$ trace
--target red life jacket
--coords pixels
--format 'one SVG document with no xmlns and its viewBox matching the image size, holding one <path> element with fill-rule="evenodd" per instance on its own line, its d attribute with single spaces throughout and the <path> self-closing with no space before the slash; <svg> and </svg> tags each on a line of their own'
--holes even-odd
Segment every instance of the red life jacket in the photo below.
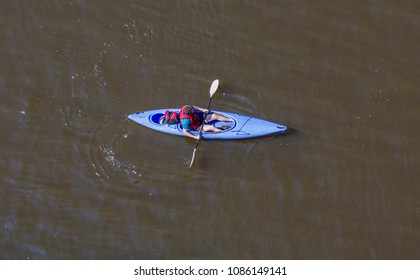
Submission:
<svg viewBox="0 0 420 280">
<path fill-rule="evenodd" d="M 202 121 L 202 120 L 198 114 L 194 112 L 192 116 L 186 115 L 183 112 L 183 111 L 185 107 L 184 105 L 181 109 L 180 114 L 180 119 L 190 119 L 190 125 L 191 129 L 195 130 L 201 125 Z M 180 122 L 181 128 L 182 126 L 182 122 Z"/>
<path fill-rule="evenodd" d="M 175 124 L 179 123 L 179 119 L 178 114 L 177 112 L 172 112 L 168 110 L 166 110 L 164 114 L 163 124 L 164 123 L 165 123 L 169 125 L 174 124 Z"/>
</svg>

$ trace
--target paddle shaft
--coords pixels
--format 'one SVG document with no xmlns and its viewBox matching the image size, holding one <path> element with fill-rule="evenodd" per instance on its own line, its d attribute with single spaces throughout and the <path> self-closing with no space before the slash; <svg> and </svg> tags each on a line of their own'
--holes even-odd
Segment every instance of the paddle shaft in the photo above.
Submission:
<svg viewBox="0 0 420 280">
<path fill-rule="evenodd" d="M 209 102 L 207 108 L 208 113 L 205 113 L 204 116 L 202 124 L 200 125 L 199 132 L 199 136 L 201 136 L 202 129 L 205 122 L 205 120 L 209 112 L 210 105 L 211 103 L 212 97 L 210 97 Z M 197 139 L 196 143 L 195 148 L 197 148 L 199 141 L 202 138 L 200 137 L 201 138 Z"/>
<path fill-rule="evenodd" d="M 210 97 L 207 108 L 207 113 L 204 114 L 203 122 L 202 123 L 199 128 L 198 134 L 198 138 L 194 149 L 191 161 L 189 168 L 191 168 L 195 158 L 195 154 L 200 140 L 201 138 L 201 134 L 203 126 L 205 122 L 205 120 L 209 112 L 210 105 L 211 103 L 212 97 L 216 92 L 218 90 L 219 84 L 219 80 L 217 79 L 212 82 L 209 92 L 210 93 Z"/>
<path fill-rule="evenodd" d="M 189 168 L 192 166 L 195 158 L 195 154 L 201 137 L 199 137 L 196 142 L 195 147 L 194 149 L 192 159 Z M 201 136 L 202 129 L 205 122 L 206 117 L 208 114 L 209 113 L 205 113 L 204 116 L 203 121 L 199 128 L 199 136 Z M 212 98 L 212 96 L 211 96 L 208 103 L 207 110 L 208 112 L 209 110 Z"/>
</svg>

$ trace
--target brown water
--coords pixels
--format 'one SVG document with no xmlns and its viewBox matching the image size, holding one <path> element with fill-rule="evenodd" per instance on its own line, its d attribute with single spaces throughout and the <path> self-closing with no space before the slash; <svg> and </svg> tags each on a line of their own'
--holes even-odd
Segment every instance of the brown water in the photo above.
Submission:
<svg viewBox="0 0 420 280">
<path fill-rule="evenodd" d="M 0 259 L 420 259 L 420 254 L 420 140 L 420 5 L 418 1 L 171 1 L 5 1 L 0 2 L 0 114 L 1 136 L 0 175 Z M 291 127 L 288 135 L 238 141 L 201 141 L 192 171 L 188 167 L 195 141 L 162 134 L 137 125 L 127 119 L 127 115 L 136 111 L 178 106 L 188 103 L 206 106 L 210 83 L 217 77 L 223 82 L 223 89 L 213 100 L 211 108 L 252 115 Z"/>
</svg>

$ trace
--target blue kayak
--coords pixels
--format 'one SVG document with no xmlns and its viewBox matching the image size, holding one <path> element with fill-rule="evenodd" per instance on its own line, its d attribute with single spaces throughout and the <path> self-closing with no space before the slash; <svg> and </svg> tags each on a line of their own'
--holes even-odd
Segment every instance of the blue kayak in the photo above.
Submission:
<svg viewBox="0 0 420 280">
<path fill-rule="evenodd" d="M 223 128 L 225 129 L 220 132 L 208 132 L 200 134 L 202 139 L 228 140 L 241 139 L 264 136 L 274 134 L 279 134 L 284 133 L 287 129 L 287 127 L 282 125 L 250 116 L 233 113 L 217 111 L 210 111 L 213 113 L 218 113 L 235 120 L 232 122 L 225 122 L 217 121 L 210 123 L 216 127 Z M 128 116 L 129 119 L 139 124 L 158 131 L 179 136 L 185 136 L 179 123 L 170 125 L 166 124 L 160 124 L 159 121 L 166 110 L 179 112 L 180 108 L 169 108 L 167 109 L 160 109 L 134 113 Z M 190 131 L 193 135 L 197 135 L 199 131 Z"/>
</svg>

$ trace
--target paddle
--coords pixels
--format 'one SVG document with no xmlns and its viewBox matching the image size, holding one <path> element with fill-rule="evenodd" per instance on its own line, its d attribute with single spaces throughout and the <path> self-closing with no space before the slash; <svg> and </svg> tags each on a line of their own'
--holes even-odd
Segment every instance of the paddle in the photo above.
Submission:
<svg viewBox="0 0 420 280">
<path fill-rule="evenodd" d="M 219 80 L 217 79 L 212 82 L 209 92 L 210 96 L 210 97 L 207 108 L 207 112 L 209 110 L 211 102 L 213 96 L 217 90 L 219 85 Z M 197 148 L 201 137 L 199 137 L 196 142 L 191 161 L 189 168 L 192 166 L 194 161 Z M 205 117 L 206 119 L 207 114 L 205 114 L 204 117 L 203 122 L 199 128 L 199 136 L 201 136 L 202 126 L 203 128 Z"/>
</svg>

